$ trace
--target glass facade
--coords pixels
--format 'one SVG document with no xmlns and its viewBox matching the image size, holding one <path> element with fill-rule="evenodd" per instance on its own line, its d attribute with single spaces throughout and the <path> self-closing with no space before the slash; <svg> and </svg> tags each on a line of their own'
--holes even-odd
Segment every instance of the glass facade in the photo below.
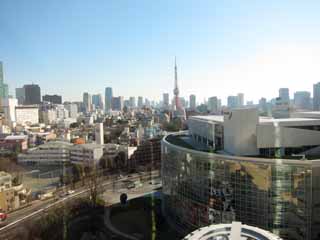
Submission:
<svg viewBox="0 0 320 240">
<path fill-rule="evenodd" d="M 320 227 L 320 200 L 319 184 L 320 179 L 319 160 L 298 160 L 268 159 L 248 157 L 238 157 L 204 152 L 182 147 L 168 141 L 165 137 L 162 142 L 163 209 L 167 217 L 183 234 L 187 234 L 196 229 L 210 224 L 225 223 L 236 221 L 268 230 L 285 239 L 319 239 Z"/>
</svg>

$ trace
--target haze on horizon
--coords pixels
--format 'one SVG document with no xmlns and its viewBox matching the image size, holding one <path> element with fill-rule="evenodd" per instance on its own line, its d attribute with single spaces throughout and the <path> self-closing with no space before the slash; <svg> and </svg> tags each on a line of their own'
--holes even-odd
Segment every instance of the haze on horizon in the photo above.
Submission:
<svg viewBox="0 0 320 240">
<path fill-rule="evenodd" d="M 61 94 L 64 100 L 81 100 L 83 92 L 103 93 L 105 87 L 112 86 L 115 95 L 130 96 L 142 95 L 151 99 L 161 99 L 164 92 L 168 92 L 172 98 L 174 78 L 174 56 L 177 56 L 180 95 L 185 97 L 196 93 L 199 102 L 211 96 L 219 96 L 225 104 L 227 96 L 243 92 L 246 100 L 257 100 L 261 97 L 272 98 L 277 96 L 279 87 L 289 87 L 292 98 L 294 91 L 312 91 L 312 85 L 320 80 L 320 36 L 319 32 L 320 18 L 320 1 L 275 1 L 255 2 L 243 0 L 225 2 L 180 0 L 176 1 L 110 1 L 96 0 L 92 1 L 78 0 L 63 1 L 35 0 L 2 0 L 0 6 L 0 59 L 4 64 L 5 82 L 9 84 L 10 94 L 14 95 L 14 88 L 33 82 L 40 85 L 43 94 Z"/>
</svg>

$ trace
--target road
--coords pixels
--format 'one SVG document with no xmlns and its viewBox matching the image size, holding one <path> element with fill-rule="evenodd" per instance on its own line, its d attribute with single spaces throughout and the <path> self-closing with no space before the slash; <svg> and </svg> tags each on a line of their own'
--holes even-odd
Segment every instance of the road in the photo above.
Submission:
<svg viewBox="0 0 320 240">
<path fill-rule="evenodd" d="M 49 209 L 66 203 L 74 199 L 83 197 L 88 196 L 89 188 L 85 187 L 77 190 L 72 194 L 58 200 L 50 199 L 42 201 L 40 200 L 34 201 L 32 205 L 10 214 L 7 220 L 6 225 L 0 228 L 0 239 L 12 239 L 10 233 L 14 232 L 16 227 L 22 226 L 25 221 L 39 217 Z M 125 180 L 130 180 L 134 181 L 142 178 L 158 176 L 158 174 L 152 175 L 150 173 L 146 173 L 140 176 L 136 175 L 130 176 L 125 176 L 121 179 L 117 180 L 107 180 L 101 184 L 104 190 L 103 197 L 108 204 L 118 203 L 119 201 L 120 194 L 124 192 L 128 194 L 128 199 L 144 195 L 152 192 L 159 185 L 153 185 L 149 184 L 150 180 L 146 179 L 143 181 L 144 183 L 142 187 L 136 188 L 130 190 L 123 188 L 117 189 L 121 183 Z"/>
</svg>

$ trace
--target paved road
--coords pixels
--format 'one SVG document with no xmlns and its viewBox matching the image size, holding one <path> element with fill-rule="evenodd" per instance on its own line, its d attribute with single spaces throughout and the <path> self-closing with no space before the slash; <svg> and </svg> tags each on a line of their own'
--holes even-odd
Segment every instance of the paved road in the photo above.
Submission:
<svg viewBox="0 0 320 240">
<path fill-rule="evenodd" d="M 89 190 L 88 188 L 84 188 L 76 190 L 76 192 L 61 199 L 57 200 L 51 199 L 43 201 L 36 201 L 30 206 L 10 214 L 7 221 L 7 225 L 1 228 L 0 229 L 0 239 L 12 239 L 10 234 L 16 230 L 14 229 L 23 226 L 22 222 L 40 217 L 42 213 L 51 208 L 59 205 L 64 204 L 74 199 L 83 197 L 88 196 Z M 129 190 L 127 189 L 119 189 L 115 191 L 115 186 L 120 184 L 124 179 L 120 179 L 115 181 L 109 180 L 106 181 L 101 184 L 105 191 L 103 195 L 107 203 L 111 204 L 119 202 L 120 194 L 126 192 L 129 198 L 132 198 L 140 196 L 150 192 L 157 186 L 149 184 L 149 180 L 145 182 L 143 187 Z M 125 179 L 132 180 L 137 180 L 138 176 L 132 176 L 128 177 L 123 178 Z M 150 174 L 148 173 L 142 176 L 150 176 Z"/>
</svg>

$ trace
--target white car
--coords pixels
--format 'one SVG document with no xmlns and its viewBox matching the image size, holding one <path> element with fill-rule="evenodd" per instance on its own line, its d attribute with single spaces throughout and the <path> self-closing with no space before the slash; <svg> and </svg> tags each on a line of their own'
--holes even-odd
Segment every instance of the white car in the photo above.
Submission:
<svg viewBox="0 0 320 240">
<path fill-rule="evenodd" d="M 67 191 L 68 195 L 70 195 L 76 192 L 73 190 L 69 190 Z"/>
</svg>

